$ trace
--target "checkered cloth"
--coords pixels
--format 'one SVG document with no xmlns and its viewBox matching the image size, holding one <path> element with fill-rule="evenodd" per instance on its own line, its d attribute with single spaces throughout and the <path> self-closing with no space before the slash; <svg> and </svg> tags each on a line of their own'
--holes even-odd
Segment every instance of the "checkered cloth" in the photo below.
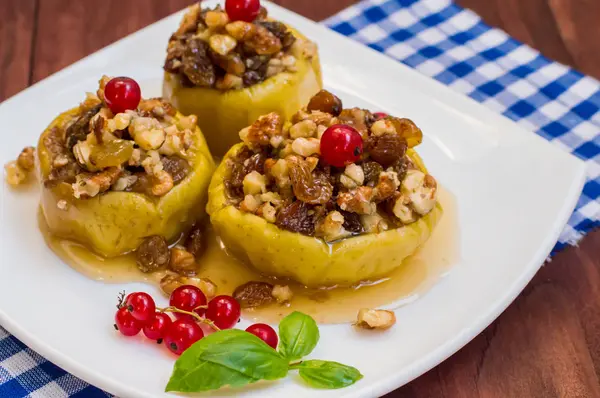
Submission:
<svg viewBox="0 0 600 398">
<path fill-rule="evenodd" d="M 575 242 L 584 234 L 600 224 L 600 83 L 560 64 L 551 61 L 530 48 L 514 40 L 501 31 L 485 25 L 476 14 L 452 4 L 449 0 L 365 0 L 324 22 L 338 32 L 364 43 L 467 95 L 522 125 L 586 161 L 588 168 L 588 180 L 576 209 L 560 238 L 556 248 Z M 107 394 L 72 376 L 35 353 L 0 328 L 0 397 L 105 397 Z"/>
</svg>

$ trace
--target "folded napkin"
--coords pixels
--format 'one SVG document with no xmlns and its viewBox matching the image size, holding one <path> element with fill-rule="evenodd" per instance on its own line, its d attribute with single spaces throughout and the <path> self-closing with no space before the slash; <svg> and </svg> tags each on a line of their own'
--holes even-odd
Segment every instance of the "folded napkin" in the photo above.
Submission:
<svg viewBox="0 0 600 398">
<path fill-rule="evenodd" d="M 549 60 L 534 50 L 516 41 L 500 30 L 489 28 L 477 15 L 446 0 L 366 0 L 323 22 L 340 33 L 366 44 L 471 97 L 496 111 L 501 113 L 586 161 L 588 179 L 576 209 L 560 238 L 556 248 L 575 242 L 584 234 L 600 224 L 600 83 L 569 68 Z M 67 373 L 34 352 L 0 327 L 0 397 L 104 397 L 108 395 Z"/>
</svg>

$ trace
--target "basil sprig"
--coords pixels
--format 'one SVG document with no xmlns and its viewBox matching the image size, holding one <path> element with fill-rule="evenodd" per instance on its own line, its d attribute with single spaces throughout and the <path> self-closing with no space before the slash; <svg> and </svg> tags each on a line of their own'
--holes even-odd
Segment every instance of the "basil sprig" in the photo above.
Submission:
<svg viewBox="0 0 600 398">
<path fill-rule="evenodd" d="M 238 329 L 222 330 L 205 337 L 194 344 L 184 352 L 176 362 L 170 379 L 166 387 L 166 391 L 188 392 L 199 392 L 217 389 L 225 386 L 238 387 L 264 380 L 274 380 L 284 378 L 290 370 L 298 370 L 301 378 L 309 385 L 316 388 L 336 389 L 352 385 L 364 376 L 355 368 L 332 361 L 312 360 L 296 362 L 313 351 L 319 339 L 319 331 L 315 321 L 309 316 L 295 311 L 282 320 L 279 326 L 280 343 L 277 352 L 253 334 Z"/>
</svg>

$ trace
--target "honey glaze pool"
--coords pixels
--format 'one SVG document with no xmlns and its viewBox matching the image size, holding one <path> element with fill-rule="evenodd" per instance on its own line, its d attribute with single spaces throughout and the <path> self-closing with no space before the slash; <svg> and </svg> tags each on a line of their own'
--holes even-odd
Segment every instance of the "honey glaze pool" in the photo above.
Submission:
<svg viewBox="0 0 600 398">
<path fill-rule="evenodd" d="M 207 250 L 198 261 L 198 277 L 208 278 L 217 285 L 217 294 L 232 294 L 236 287 L 249 281 L 261 281 L 290 286 L 294 294 L 290 304 L 286 305 L 275 304 L 260 308 L 243 310 L 243 316 L 253 321 L 276 323 L 292 311 L 300 311 L 310 315 L 319 323 L 337 323 L 354 322 L 359 309 L 364 307 L 394 309 L 413 301 L 425 293 L 442 277 L 448 272 L 459 256 L 459 233 L 456 201 L 453 195 L 444 189 L 439 189 L 439 200 L 444 209 L 443 216 L 428 241 L 414 254 L 406 259 L 396 270 L 386 277 L 376 281 L 369 281 L 353 287 L 333 287 L 317 289 L 310 289 L 295 283 L 266 277 L 226 253 L 220 241 L 211 228 L 206 231 Z M 40 209 L 38 217 L 39 227 L 49 248 L 71 267 L 89 278 L 107 283 L 147 282 L 158 286 L 166 271 L 160 271 L 148 274 L 143 273 L 136 267 L 134 254 L 107 259 L 93 253 L 80 244 L 69 240 L 56 237 L 50 233 Z"/>
</svg>

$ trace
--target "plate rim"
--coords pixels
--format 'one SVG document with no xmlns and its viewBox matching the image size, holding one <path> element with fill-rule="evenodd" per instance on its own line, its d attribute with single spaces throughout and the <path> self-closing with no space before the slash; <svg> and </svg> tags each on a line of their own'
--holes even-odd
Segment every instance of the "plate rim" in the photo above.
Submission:
<svg viewBox="0 0 600 398">
<path fill-rule="evenodd" d="M 491 306 L 453 338 L 445 341 L 427 354 L 414 361 L 407 372 L 394 374 L 375 381 L 353 391 L 341 395 L 345 397 L 376 397 L 394 390 L 424 374 L 454 354 L 477 336 L 498 317 L 515 299 L 523 290 L 543 264 L 573 212 L 586 180 L 586 167 L 583 161 L 569 153 L 560 150 L 549 142 L 533 132 L 524 129 L 506 116 L 492 111 L 470 97 L 466 96 L 367 46 L 357 42 L 317 22 L 268 1 L 263 1 L 269 7 L 309 23 L 315 28 L 325 30 L 336 35 L 337 40 L 344 40 L 368 51 L 381 62 L 392 63 L 422 83 L 443 90 L 454 98 L 503 119 L 508 122 L 516 129 L 537 137 L 536 145 L 547 145 L 556 148 L 555 153 L 565 155 L 573 164 L 574 177 L 550 232 L 546 236 L 544 242 L 529 263 L 523 266 L 523 270 L 503 296 L 499 296 Z M 30 348 L 61 368 L 96 387 L 124 397 L 128 396 L 147 397 L 153 396 L 107 376 L 98 374 L 91 368 L 60 352 L 20 326 L 0 308 L 0 325 Z M 28 93 L 43 84 L 47 84 L 85 63 L 92 57 L 97 56 L 126 41 L 143 34 L 154 26 L 182 12 L 180 10 L 118 40 L 73 63 L 19 92 L 0 103 L 0 107 Z"/>
</svg>

